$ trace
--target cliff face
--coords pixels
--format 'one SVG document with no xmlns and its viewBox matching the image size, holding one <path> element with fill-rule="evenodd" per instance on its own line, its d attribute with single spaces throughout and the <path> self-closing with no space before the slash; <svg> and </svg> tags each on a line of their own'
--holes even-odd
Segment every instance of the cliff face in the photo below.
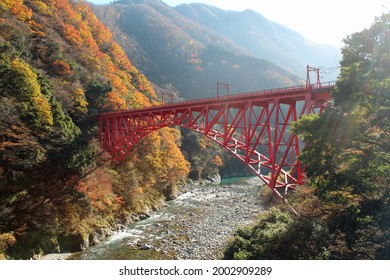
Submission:
<svg viewBox="0 0 390 280">
<path fill-rule="evenodd" d="M 49 0 L 36 1 L 6 0 L 0 2 L 0 151 L 0 254 L 4 258 L 3 248 L 12 245 L 7 253 L 15 258 L 27 258 L 35 254 L 67 250 L 79 250 L 81 245 L 96 228 L 109 228 L 133 213 L 140 212 L 160 201 L 165 189 L 174 190 L 177 184 L 185 179 L 188 172 L 188 165 L 177 146 L 181 134 L 173 129 L 166 129 L 145 139 L 121 166 L 111 166 L 109 156 L 100 151 L 96 142 L 96 124 L 88 117 L 88 112 L 97 109 L 102 112 L 143 106 L 157 103 L 157 97 L 149 80 L 133 66 L 110 32 L 91 11 L 89 5 L 79 1 Z M 162 158 L 169 153 L 166 164 L 162 165 Z M 168 173 L 178 174 L 172 178 L 165 178 Z"/>
</svg>

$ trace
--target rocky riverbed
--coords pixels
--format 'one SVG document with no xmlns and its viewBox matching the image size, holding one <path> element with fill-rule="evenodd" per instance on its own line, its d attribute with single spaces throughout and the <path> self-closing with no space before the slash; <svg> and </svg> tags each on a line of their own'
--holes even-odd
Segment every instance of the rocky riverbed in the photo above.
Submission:
<svg viewBox="0 0 390 280">
<path fill-rule="evenodd" d="M 224 181 L 218 185 L 195 186 L 191 190 L 172 201 L 168 202 L 166 207 L 152 214 L 149 218 L 134 224 L 119 233 L 112 236 L 100 244 L 89 248 L 83 252 L 70 256 L 71 259 L 194 259 L 220 259 L 227 243 L 237 228 L 254 222 L 258 214 L 264 210 L 260 201 L 261 181 L 257 178 Z"/>
</svg>

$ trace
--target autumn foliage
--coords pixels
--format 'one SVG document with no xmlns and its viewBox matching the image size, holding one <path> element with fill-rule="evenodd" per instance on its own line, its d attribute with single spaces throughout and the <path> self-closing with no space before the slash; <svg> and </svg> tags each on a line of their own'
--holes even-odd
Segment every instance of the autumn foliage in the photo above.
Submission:
<svg viewBox="0 0 390 280">
<path fill-rule="evenodd" d="M 109 30 L 93 14 L 88 4 L 82 1 L 54 0 L 0 0 L 0 7 L 0 182 L 0 213 L 8 213 L 0 216 L 0 258 L 29 258 L 33 256 L 52 252 L 81 250 L 80 244 L 85 244 L 98 229 L 113 229 L 117 223 L 124 223 L 135 213 L 143 212 L 156 207 L 166 199 L 174 196 L 178 187 L 187 177 L 190 167 L 179 149 L 180 131 L 169 128 L 153 133 L 138 145 L 122 165 L 112 165 L 109 155 L 100 150 L 96 140 L 97 124 L 89 117 L 89 113 L 146 107 L 159 102 L 151 83 L 132 64 Z"/>
</svg>

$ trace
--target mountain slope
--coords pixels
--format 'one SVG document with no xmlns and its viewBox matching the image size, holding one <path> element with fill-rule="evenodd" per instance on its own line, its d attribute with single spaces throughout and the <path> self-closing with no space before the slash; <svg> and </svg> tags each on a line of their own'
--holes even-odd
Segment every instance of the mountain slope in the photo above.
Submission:
<svg viewBox="0 0 390 280">
<path fill-rule="evenodd" d="M 91 11 L 89 5 L 81 1 L 61 0 L 9 0 L 0 2 L 0 260 L 7 254 L 14 258 L 29 258 L 34 255 L 62 251 L 77 251 L 109 233 L 119 223 L 130 221 L 133 214 L 148 211 L 163 201 L 164 195 L 169 196 L 175 192 L 177 184 L 185 180 L 188 173 L 188 165 L 178 147 L 180 132 L 169 128 L 144 139 L 121 165 L 112 165 L 109 156 L 100 149 L 96 139 L 98 126 L 88 113 L 98 110 L 109 111 L 150 105 L 159 102 L 151 84 L 131 63 L 108 29 L 101 23 Z"/>
<path fill-rule="evenodd" d="M 183 4 L 174 8 L 184 16 L 198 23 L 208 27 L 215 32 L 225 36 L 245 48 L 251 55 L 268 60 L 303 76 L 305 75 L 306 65 L 332 67 L 337 66 L 340 58 L 340 50 L 335 47 L 323 45 L 315 45 L 308 43 L 304 37 L 296 32 L 284 26 L 268 20 L 261 15 L 251 10 L 246 10 L 242 12 L 234 11 L 226 11 L 212 6 L 196 3 L 194 4 Z"/>
<path fill-rule="evenodd" d="M 165 84 L 172 84 L 185 99 L 192 99 L 215 95 L 216 82 L 230 83 L 233 91 L 238 92 L 291 85 L 301 82 L 301 79 L 282 68 L 262 59 L 248 56 L 248 51 L 231 40 L 194 21 L 188 19 L 181 15 L 172 8 L 160 1 L 154 0 L 125 0 L 116 2 L 103 6 L 93 6 L 93 10 L 100 19 L 113 30 L 114 35 L 121 44 L 129 56 L 139 69 L 148 76 L 151 81 L 161 86 Z"/>
</svg>

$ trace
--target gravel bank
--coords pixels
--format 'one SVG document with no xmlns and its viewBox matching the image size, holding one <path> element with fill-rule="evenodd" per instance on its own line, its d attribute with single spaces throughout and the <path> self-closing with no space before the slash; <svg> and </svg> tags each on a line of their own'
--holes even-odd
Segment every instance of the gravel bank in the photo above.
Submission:
<svg viewBox="0 0 390 280">
<path fill-rule="evenodd" d="M 166 207 L 151 214 L 149 218 L 132 224 L 122 232 L 115 234 L 103 242 L 76 255 L 71 256 L 70 259 L 171 259 L 198 260 L 207 260 L 220 259 L 227 243 L 239 227 L 253 223 L 257 216 L 265 210 L 260 201 L 261 181 L 257 178 L 241 180 L 223 181 L 221 185 L 190 186 L 188 191 L 174 200 L 167 203 Z"/>
<path fill-rule="evenodd" d="M 191 194 L 204 203 L 203 207 L 196 213 L 185 214 L 172 222 L 182 226 L 181 228 L 172 239 L 167 242 L 164 250 L 174 252 L 175 259 L 205 259 L 209 260 L 216 259 L 220 259 L 223 255 L 223 251 L 227 243 L 234 233 L 240 227 L 253 223 L 257 217 L 264 209 L 260 204 L 260 188 L 255 186 L 260 184 L 259 179 L 255 178 L 247 181 L 246 185 L 240 184 L 236 184 L 217 186 L 201 191 L 197 191 Z"/>
</svg>

